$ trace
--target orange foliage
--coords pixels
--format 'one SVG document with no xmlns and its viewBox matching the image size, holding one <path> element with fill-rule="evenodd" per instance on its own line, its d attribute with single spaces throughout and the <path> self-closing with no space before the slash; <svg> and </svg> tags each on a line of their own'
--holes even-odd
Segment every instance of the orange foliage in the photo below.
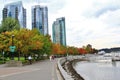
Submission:
<svg viewBox="0 0 120 80">
<path fill-rule="evenodd" d="M 52 47 L 52 54 L 66 54 L 66 47 L 64 47 L 59 44 L 53 44 Z"/>
<path fill-rule="evenodd" d="M 86 50 L 82 48 L 78 48 L 79 55 L 80 54 L 86 54 L 87 51 Z"/>
</svg>

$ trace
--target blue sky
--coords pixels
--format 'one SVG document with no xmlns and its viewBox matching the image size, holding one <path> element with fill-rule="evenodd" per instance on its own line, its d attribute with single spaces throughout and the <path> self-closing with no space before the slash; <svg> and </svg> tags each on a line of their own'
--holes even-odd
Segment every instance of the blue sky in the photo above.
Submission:
<svg viewBox="0 0 120 80">
<path fill-rule="evenodd" d="M 81 47 L 84 45 L 90 44 L 95 48 L 99 49 L 101 48 L 120 47 L 120 8 L 120 0 L 20 0 L 23 2 L 23 6 L 27 9 L 27 26 L 30 30 L 31 28 L 31 6 L 37 4 L 43 5 L 47 5 L 49 13 L 48 12 L 49 20 L 49 30 L 50 36 L 52 33 L 52 23 L 57 19 L 55 18 L 64 17 L 66 18 L 66 29 L 67 41 L 67 45 Z M 17 1 L 21 1 L 19 0 L 0 0 L 1 8 L 0 6 L 0 11 L 2 11 L 3 6 L 8 3 Z M 2 12 L 0 12 L 0 21 L 2 17 Z"/>
</svg>

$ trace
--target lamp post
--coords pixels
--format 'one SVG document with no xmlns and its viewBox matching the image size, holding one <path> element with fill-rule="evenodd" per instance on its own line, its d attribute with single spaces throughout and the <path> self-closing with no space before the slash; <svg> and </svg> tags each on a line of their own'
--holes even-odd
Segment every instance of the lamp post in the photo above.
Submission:
<svg viewBox="0 0 120 80">
<path fill-rule="evenodd" d="M 14 46 L 14 42 L 13 41 L 14 35 L 12 35 L 12 46 Z"/>
<path fill-rule="evenodd" d="M 4 62 L 4 50 L 3 52 L 3 64 Z"/>
<path fill-rule="evenodd" d="M 14 45 L 14 40 L 13 42 L 14 35 L 12 35 L 12 48 Z M 12 60 L 14 60 L 14 52 L 12 50 Z"/>
<path fill-rule="evenodd" d="M 20 48 L 18 48 L 18 61 L 20 61 Z"/>
</svg>

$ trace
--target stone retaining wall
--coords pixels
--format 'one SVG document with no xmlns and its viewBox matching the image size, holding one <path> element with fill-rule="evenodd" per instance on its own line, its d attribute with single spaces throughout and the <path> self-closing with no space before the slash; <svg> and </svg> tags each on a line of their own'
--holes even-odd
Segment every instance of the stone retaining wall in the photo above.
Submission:
<svg viewBox="0 0 120 80">
<path fill-rule="evenodd" d="M 75 80 L 69 75 L 68 74 L 63 68 L 62 65 L 66 62 L 66 58 L 60 58 L 58 61 L 58 67 L 60 71 L 61 75 L 63 78 L 63 80 Z"/>
<path fill-rule="evenodd" d="M 67 73 L 71 76 L 73 76 L 71 77 L 75 80 L 84 80 L 75 70 L 73 67 L 75 65 L 73 65 L 76 61 L 80 61 L 78 59 L 74 59 L 76 60 L 68 61 L 64 64 L 64 68 Z"/>
<path fill-rule="evenodd" d="M 6 62 L 6 66 L 9 67 L 21 67 L 22 66 L 22 62 L 21 61 L 9 60 L 11 61 Z"/>
<path fill-rule="evenodd" d="M 73 68 L 73 65 L 72 65 L 75 59 L 81 59 L 85 56 L 70 56 L 68 57 L 60 58 L 58 61 L 58 68 L 60 72 L 63 79 L 64 80 L 85 80 L 78 74 L 77 73 Z M 75 77 L 76 77 L 76 78 L 75 79 Z"/>
</svg>

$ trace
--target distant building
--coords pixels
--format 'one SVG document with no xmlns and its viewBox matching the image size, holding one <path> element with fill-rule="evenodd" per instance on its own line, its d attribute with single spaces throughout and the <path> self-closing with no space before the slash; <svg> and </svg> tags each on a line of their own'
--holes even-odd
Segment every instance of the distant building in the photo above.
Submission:
<svg viewBox="0 0 120 80">
<path fill-rule="evenodd" d="M 26 9 L 24 9 L 21 1 L 17 1 L 19 2 L 16 2 L 5 5 L 2 12 L 3 12 L 3 20 L 8 17 L 14 18 L 19 21 L 19 23 L 22 28 L 26 28 Z"/>
<path fill-rule="evenodd" d="M 55 20 L 52 26 L 53 39 L 53 43 L 56 43 L 66 46 L 66 35 L 65 22 L 65 18 L 64 17 L 56 19 L 56 22 Z"/>
<path fill-rule="evenodd" d="M 46 6 L 34 5 L 36 6 L 32 6 L 32 29 L 35 28 L 39 29 L 40 33 L 44 34 L 42 35 L 47 35 L 48 33 L 48 8 Z"/>
</svg>

